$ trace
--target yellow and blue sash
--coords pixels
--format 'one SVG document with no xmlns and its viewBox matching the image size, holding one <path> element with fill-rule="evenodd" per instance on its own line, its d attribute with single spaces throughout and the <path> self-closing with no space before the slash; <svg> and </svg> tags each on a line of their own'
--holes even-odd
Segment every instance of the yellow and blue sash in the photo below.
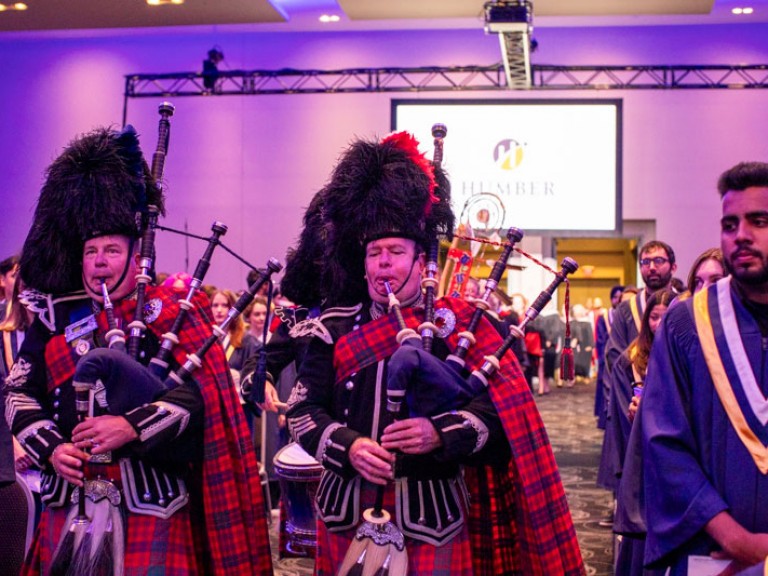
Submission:
<svg viewBox="0 0 768 576">
<path fill-rule="evenodd" d="M 731 295 L 730 278 L 726 278 L 707 290 L 702 290 L 694 296 L 693 304 L 695 323 L 705 359 L 718 396 L 732 425 L 762 474 L 768 474 L 768 403 L 758 383 L 743 344 Z"/>
<path fill-rule="evenodd" d="M 641 331 L 642 319 L 645 307 L 644 290 L 637 292 L 634 298 L 630 299 L 630 309 L 638 334 Z"/>
</svg>

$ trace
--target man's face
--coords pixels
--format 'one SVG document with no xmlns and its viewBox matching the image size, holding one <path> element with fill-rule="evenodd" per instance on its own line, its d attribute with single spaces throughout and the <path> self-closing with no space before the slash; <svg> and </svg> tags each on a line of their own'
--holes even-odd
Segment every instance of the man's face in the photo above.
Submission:
<svg viewBox="0 0 768 576">
<path fill-rule="evenodd" d="M 722 201 L 721 244 L 726 267 L 733 277 L 745 287 L 758 287 L 768 284 L 768 187 L 752 187 L 742 191 L 730 191 L 725 194 Z"/>
<path fill-rule="evenodd" d="M 676 264 L 670 264 L 668 256 L 666 252 L 663 248 L 654 247 L 642 253 L 640 257 L 640 267 L 641 275 L 646 285 L 653 291 L 663 288 L 668 286 L 676 269 Z"/>
<path fill-rule="evenodd" d="M 408 300 L 417 295 L 420 290 L 420 280 L 424 265 L 424 253 L 416 255 L 416 244 L 413 240 L 393 237 L 372 241 L 366 246 L 365 269 L 369 295 L 372 300 L 381 303 L 388 303 L 388 296 L 385 286 L 385 282 L 389 282 L 392 290 L 401 302 Z"/>
<path fill-rule="evenodd" d="M 623 291 L 617 290 L 610 299 L 612 308 L 616 308 L 619 304 L 621 301 L 622 296 L 622 292 Z"/>
<path fill-rule="evenodd" d="M 117 301 L 132 293 L 136 286 L 137 254 L 132 253 L 130 240 L 126 236 L 118 235 L 108 235 L 99 237 L 86 241 L 83 251 L 83 282 L 86 290 L 92 298 L 98 301 L 103 301 L 101 283 L 106 283 L 111 301 Z M 126 265 L 130 259 L 134 260 L 128 267 L 125 277 L 118 287 L 117 284 L 126 269 Z"/>
</svg>

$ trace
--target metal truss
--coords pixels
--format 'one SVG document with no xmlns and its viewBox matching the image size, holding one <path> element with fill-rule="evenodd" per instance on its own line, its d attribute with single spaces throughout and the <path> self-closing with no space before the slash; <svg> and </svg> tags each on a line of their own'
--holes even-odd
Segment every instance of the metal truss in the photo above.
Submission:
<svg viewBox="0 0 768 576">
<path fill-rule="evenodd" d="M 293 69 L 220 72 L 212 90 L 205 88 L 201 73 L 141 74 L 127 74 L 125 83 L 124 121 L 129 98 L 142 98 L 201 96 L 339 93 L 414 92 L 509 90 L 503 65 L 489 66 L 474 66 L 324 70 L 301 70 Z M 532 65 L 530 90 L 671 89 L 699 89 L 768 88 L 768 65 L 656 66 L 562 66 Z"/>
<path fill-rule="evenodd" d="M 699 65 L 693 66 L 677 65 L 675 66 L 534 66 L 534 88 L 547 89 L 723 89 L 768 88 L 768 65 Z"/>
<path fill-rule="evenodd" d="M 448 91 L 495 90 L 508 89 L 502 65 L 490 66 L 474 66 L 325 70 L 299 70 L 293 69 L 220 72 L 213 90 L 205 89 L 201 73 L 135 74 L 126 76 L 125 97 L 130 98 L 169 96 L 243 95 L 273 94 Z M 564 66 L 533 65 L 531 89 L 655 89 L 768 88 L 768 65 L 655 66 Z"/>
</svg>

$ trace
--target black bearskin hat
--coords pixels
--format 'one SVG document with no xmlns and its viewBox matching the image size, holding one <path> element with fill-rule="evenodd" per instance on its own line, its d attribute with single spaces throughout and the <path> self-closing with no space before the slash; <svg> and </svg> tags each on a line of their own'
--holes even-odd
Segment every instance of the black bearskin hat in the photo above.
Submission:
<svg viewBox="0 0 768 576">
<path fill-rule="evenodd" d="M 39 197 L 32 226 L 25 241 L 20 262 L 20 274 L 26 286 L 45 293 L 60 294 L 82 289 L 82 252 L 85 240 L 109 234 L 119 234 L 139 238 L 142 217 L 146 212 L 148 205 L 155 205 L 162 214 L 164 209 L 162 194 L 154 182 L 140 149 L 137 135 L 133 127 L 127 126 L 120 132 L 102 128 L 75 139 L 47 169 L 46 180 Z"/>
<path fill-rule="evenodd" d="M 285 271 L 280 286 L 281 293 L 294 303 L 309 306 L 319 305 L 324 300 L 321 291 L 321 280 L 324 266 L 327 236 L 325 223 L 323 219 L 323 197 L 320 193 L 315 195 L 306 210 L 303 220 L 304 224 L 297 247 L 287 250 Z"/>
<path fill-rule="evenodd" d="M 286 278 L 306 265 L 304 255 L 313 259 L 315 269 L 307 271 L 304 281 L 306 286 L 319 282 L 313 290 L 318 290 L 326 306 L 352 304 L 368 298 L 364 274 L 365 245 L 372 240 L 393 236 L 413 239 L 425 249 L 431 238 L 438 234 L 453 235 L 454 217 L 450 204 L 450 187 L 444 172 L 436 168 L 418 150 L 418 143 L 409 133 L 401 132 L 388 136 L 379 142 L 356 140 L 343 155 L 332 173 L 330 182 L 316 195 L 305 216 L 305 226 L 294 258 L 289 257 L 286 269 Z"/>
</svg>

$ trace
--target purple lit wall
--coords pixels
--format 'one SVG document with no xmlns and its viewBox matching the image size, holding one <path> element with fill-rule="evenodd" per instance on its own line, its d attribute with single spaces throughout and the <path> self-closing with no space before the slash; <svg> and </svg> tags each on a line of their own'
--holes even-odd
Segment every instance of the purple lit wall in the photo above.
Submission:
<svg viewBox="0 0 768 576">
<path fill-rule="evenodd" d="M 656 221 L 657 236 L 670 242 L 677 250 L 682 276 L 698 252 L 718 242 L 719 201 L 713 187 L 719 173 L 742 159 L 768 159 L 768 90 L 603 91 L 254 96 L 177 98 L 166 174 L 168 203 L 167 225 L 207 236 L 213 219 L 225 222 L 231 229 L 223 241 L 254 264 L 262 265 L 270 255 L 281 258 L 298 233 L 302 211 L 315 191 L 323 185 L 340 151 L 353 137 L 381 135 L 389 131 L 391 98 L 624 98 L 624 219 Z M 0 34 L 0 175 L 4 224 L 0 242 L 0 257 L 18 250 L 23 243 L 46 166 L 72 137 L 95 126 L 122 122 L 124 74 L 197 71 L 208 48 L 218 43 L 226 54 L 225 66 L 234 69 L 328 69 L 358 67 L 494 64 L 500 61 L 498 40 L 477 30 L 302 34 L 226 32 L 219 30 L 209 33 L 172 30 L 84 34 Z M 535 29 L 539 47 L 533 62 L 541 64 L 768 64 L 768 24 L 742 26 Z M 171 272 L 184 269 L 187 253 L 192 269 L 203 247 L 161 232 L 158 239 L 159 269 Z M 129 102 L 128 119 L 141 132 L 148 157 L 155 147 L 158 100 L 133 99 Z M 209 282 L 238 289 L 244 286 L 245 268 L 221 252 L 210 271 Z M 429 125 L 440 119 L 424 118 Z"/>
</svg>

